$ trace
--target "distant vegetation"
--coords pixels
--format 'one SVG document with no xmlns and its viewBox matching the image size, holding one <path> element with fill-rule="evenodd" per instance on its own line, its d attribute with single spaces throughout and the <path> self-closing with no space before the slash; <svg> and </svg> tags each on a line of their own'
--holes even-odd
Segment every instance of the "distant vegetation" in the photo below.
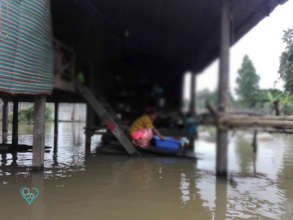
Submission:
<svg viewBox="0 0 293 220">
<path fill-rule="evenodd" d="M 34 118 L 34 106 L 29 106 L 31 107 L 24 108 L 19 111 L 19 113 L 18 118 L 20 123 L 33 124 Z M 47 106 L 46 109 L 45 115 L 45 119 L 46 123 L 52 121 L 52 110 L 51 108 Z M 9 116 L 9 121 L 12 122 L 12 113 L 10 113 Z"/>
<path fill-rule="evenodd" d="M 280 64 L 279 71 L 280 79 L 284 81 L 284 87 L 283 91 L 275 88 L 267 89 L 260 89 L 259 86 L 260 77 L 257 73 L 252 61 L 247 55 L 244 56 L 241 67 L 238 71 L 238 75 L 236 80 L 237 84 L 236 90 L 237 99 L 233 99 L 232 95 L 230 95 L 231 102 L 234 107 L 252 109 L 261 109 L 267 112 L 272 112 L 274 107 L 274 103 L 278 102 L 282 114 L 293 114 L 293 29 L 289 29 L 285 31 L 284 30 L 283 41 L 286 45 L 285 49 L 282 53 L 280 59 Z M 217 91 L 210 91 L 206 88 L 205 90 L 199 91 L 197 95 L 197 104 L 200 109 L 205 109 L 206 102 L 208 102 L 215 106 L 217 105 Z"/>
</svg>

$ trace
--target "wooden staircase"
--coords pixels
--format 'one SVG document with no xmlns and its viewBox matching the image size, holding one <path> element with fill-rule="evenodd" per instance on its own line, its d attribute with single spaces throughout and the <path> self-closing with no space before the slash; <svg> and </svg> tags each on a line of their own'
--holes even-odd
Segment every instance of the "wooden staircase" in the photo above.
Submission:
<svg viewBox="0 0 293 220">
<path fill-rule="evenodd" d="M 131 155 L 135 154 L 139 154 L 139 153 L 135 148 L 129 139 L 123 128 L 122 122 L 117 118 L 114 112 L 108 103 L 107 103 L 103 100 L 96 98 L 94 95 L 88 88 L 78 81 L 76 81 L 76 87 L 79 92 L 93 109 L 98 116 L 99 116 L 102 121 L 108 128 L 119 141 L 124 148 L 127 152 L 127 153 Z"/>
</svg>

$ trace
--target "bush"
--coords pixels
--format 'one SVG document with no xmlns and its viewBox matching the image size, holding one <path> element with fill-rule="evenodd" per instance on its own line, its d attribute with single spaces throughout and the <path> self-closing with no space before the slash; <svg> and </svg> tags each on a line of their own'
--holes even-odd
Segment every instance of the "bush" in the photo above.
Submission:
<svg viewBox="0 0 293 220">
<path fill-rule="evenodd" d="M 20 123 L 32 124 L 34 120 L 34 106 L 31 106 L 20 110 L 18 117 Z M 50 107 L 46 107 L 45 117 L 45 121 L 46 123 L 52 121 L 52 109 Z M 12 113 L 10 113 L 9 116 L 9 121 L 12 121 Z"/>
</svg>

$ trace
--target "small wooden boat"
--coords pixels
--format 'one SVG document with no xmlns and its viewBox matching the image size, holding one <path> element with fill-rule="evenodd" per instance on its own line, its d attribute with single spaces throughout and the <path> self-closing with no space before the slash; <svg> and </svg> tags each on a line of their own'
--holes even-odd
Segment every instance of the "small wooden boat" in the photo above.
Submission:
<svg viewBox="0 0 293 220">
<path fill-rule="evenodd" d="M 195 153 L 194 153 L 192 149 L 189 149 L 187 145 L 180 145 L 179 149 L 173 151 L 169 149 L 164 149 L 163 147 L 159 147 L 155 146 L 155 142 L 151 142 L 151 145 L 145 148 L 139 147 L 137 147 L 137 150 L 144 156 L 156 156 L 154 155 L 161 156 L 167 156 L 176 157 L 187 158 L 196 159 Z M 117 140 L 111 139 L 113 140 L 108 140 L 107 143 L 104 143 L 96 149 L 97 153 L 107 154 L 118 155 L 127 155 L 127 153 L 123 147 L 121 146 Z"/>
</svg>

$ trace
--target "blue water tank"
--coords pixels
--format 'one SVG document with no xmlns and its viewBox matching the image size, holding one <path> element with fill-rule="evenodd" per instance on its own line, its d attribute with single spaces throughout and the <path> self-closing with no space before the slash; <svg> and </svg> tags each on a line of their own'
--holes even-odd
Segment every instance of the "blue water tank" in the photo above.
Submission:
<svg viewBox="0 0 293 220">
<path fill-rule="evenodd" d="M 162 141 L 158 136 L 154 135 L 153 137 L 155 144 L 156 148 L 163 151 L 173 153 L 177 153 L 179 151 L 180 145 L 182 142 L 182 140 L 176 140 L 173 138 L 169 137 L 165 138 L 166 139 Z"/>
</svg>

